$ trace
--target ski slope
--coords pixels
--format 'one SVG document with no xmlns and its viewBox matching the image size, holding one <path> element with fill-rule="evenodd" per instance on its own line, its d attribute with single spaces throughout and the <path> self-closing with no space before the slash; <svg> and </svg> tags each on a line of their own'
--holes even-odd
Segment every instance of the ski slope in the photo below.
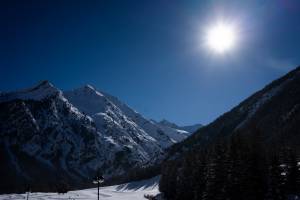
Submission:
<svg viewBox="0 0 300 200">
<path fill-rule="evenodd" d="M 105 187 L 100 187 L 100 200 L 147 200 L 144 198 L 144 194 L 150 194 L 154 195 L 159 193 L 158 190 L 158 186 L 159 176 L 146 180 L 111 186 Z M 68 200 L 97 200 L 97 188 L 93 188 L 91 189 L 79 190 L 75 191 L 71 191 L 65 194 L 49 193 L 30 193 L 29 200 L 59 200 L 63 199 Z M 22 200 L 26 199 L 26 194 L 5 194 L 0 196 L 0 200 Z"/>
</svg>

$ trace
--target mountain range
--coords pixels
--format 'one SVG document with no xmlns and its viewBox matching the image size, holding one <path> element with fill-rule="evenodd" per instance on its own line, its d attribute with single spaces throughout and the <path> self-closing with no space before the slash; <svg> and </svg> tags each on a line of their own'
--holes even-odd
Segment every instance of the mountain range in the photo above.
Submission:
<svg viewBox="0 0 300 200">
<path fill-rule="evenodd" d="M 41 190 L 51 187 L 59 181 L 63 181 L 74 187 L 79 187 L 90 184 L 93 177 L 98 170 L 107 177 L 125 174 L 130 169 L 154 162 L 164 156 L 165 150 L 172 145 L 187 138 L 200 125 L 190 128 L 180 127 L 172 123 L 159 122 L 148 120 L 115 97 L 104 92 L 99 91 L 89 85 L 69 91 L 62 92 L 47 81 L 42 81 L 37 85 L 28 89 L 0 94 L 0 146 L 1 158 L 0 175 L 9 181 L 0 184 L 1 191 L 8 191 L 28 185 L 36 186 Z"/>
<path fill-rule="evenodd" d="M 299 129 L 300 113 L 300 66 L 284 76 L 274 81 L 261 90 L 255 93 L 235 107 L 206 126 L 198 124 L 191 126 L 179 126 L 167 120 L 158 121 L 147 119 L 114 96 L 98 90 L 89 85 L 69 91 L 61 91 L 46 80 L 31 88 L 13 92 L 0 93 L 0 163 L 0 175 L 6 181 L 0 183 L 0 192 L 6 192 L 17 191 L 29 184 L 39 190 L 53 190 L 54 185 L 62 181 L 67 183 L 73 188 L 80 188 L 90 185 L 93 177 L 97 171 L 101 171 L 106 178 L 125 174 L 132 169 L 161 162 L 166 163 L 186 159 L 186 155 L 193 156 L 194 152 L 214 145 L 221 139 L 229 139 L 237 135 L 247 138 L 255 134 L 259 135 L 259 140 L 266 149 L 283 146 L 297 149 L 300 145 Z M 168 185 L 172 186 L 165 177 L 175 177 L 171 174 L 182 168 L 177 169 L 178 165 L 171 164 L 168 168 L 162 168 L 163 178 Z"/>
</svg>

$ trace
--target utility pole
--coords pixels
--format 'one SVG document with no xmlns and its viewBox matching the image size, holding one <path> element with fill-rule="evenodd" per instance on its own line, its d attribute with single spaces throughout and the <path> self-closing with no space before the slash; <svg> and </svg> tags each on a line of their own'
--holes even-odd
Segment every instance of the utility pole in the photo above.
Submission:
<svg viewBox="0 0 300 200">
<path fill-rule="evenodd" d="M 97 197 L 98 195 L 98 200 L 99 200 L 99 195 L 100 185 L 98 181 L 98 193 Z"/>
<path fill-rule="evenodd" d="M 100 191 L 99 193 L 100 189 L 100 184 L 104 182 L 104 180 L 103 176 L 98 173 L 100 172 L 97 172 L 97 174 L 94 180 L 93 181 L 94 184 L 97 184 L 98 190 L 98 200 L 99 200 L 99 199 Z"/>
<path fill-rule="evenodd" d="M 26 200 L 29 200 L 29 194 L 31 190 L 30 187 L 30 185 L 28 185 L 26 189 L 27 191 L 27 195 Z"/>
</svg>

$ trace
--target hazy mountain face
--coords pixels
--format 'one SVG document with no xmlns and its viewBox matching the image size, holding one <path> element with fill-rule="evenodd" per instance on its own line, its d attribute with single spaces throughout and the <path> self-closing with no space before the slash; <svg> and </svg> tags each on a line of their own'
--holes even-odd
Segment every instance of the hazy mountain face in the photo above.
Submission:
<svg viewBox="0 0 300 200">
<path fill-rule="evenodd" d="M 165 119 L 164 119 L 159 122 L 154 121 L 156 120 L 151 120 L 158 124 L 162 126 L 172 128 L 174 129 L 186 131 L 186 132 L 191 134 L 193 133 L 203 126 L 202 124 L 197 124 L 185 126 L 180 126 L 176 124 Z"/>
<path fill-rule="evenodd" d="M 131 168 L 141 166 L 162 157 L 166 148 L 173 144 L 186 138 L 189 133 L 185 131 L 163 126 L 147 119 L 127 106 L 114 97 L 96 90 L 91 85 L 63 93 L 46 80 L 32 88 L 11 93 L 1 93 L 0 98 L 0 142 L 1 160 L 0 175 L 8 180 L 6 183 L 1 184 L 1 191 L 7 191 L 22 187 L 27 184 L 34 184 L 41 188 L 50 188 L 59 181 L 63 180 L 76 187 L 90 183 L 90 179 L 94 176 L 96 170 L 100 170 L 107 177 L 114 175 L 123 174 Z"/>
<path fill-rule="evenodd" d="M 194 124 L 196 125 L 182 126 L 179 128 L 182 129 L 188 132 L 193 133 L 195 132 L 202 127 L 204 126 L 201 124 Z"/>
</svg>

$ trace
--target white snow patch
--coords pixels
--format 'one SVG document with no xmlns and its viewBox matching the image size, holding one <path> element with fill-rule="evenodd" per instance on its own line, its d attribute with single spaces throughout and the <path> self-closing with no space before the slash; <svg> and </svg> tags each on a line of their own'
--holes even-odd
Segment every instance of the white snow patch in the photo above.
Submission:
<svg viewBox="0 0 300 200">
<path fill-rule="evenodd" d="M 159 176 L 146 180 L 133 182 L 113 186 L 103 187 L 100 188 L 100 199 L 103 200 L 145 200 L 144 195 L 146 194 L 155 195 L 159 193 L 158 186 Z M 97 199 L 97 188 L 90 189 L 80 190 L 75 191 L 71 191 L 65 194 L 49 193 L 29 193 L 29 200 L 52 200 L 54 199 L 59 200 L 64 199 L 77 200 L 81 199 L 89 200 L 93 200 Z M 26 199 L 26 194 L 5 194 L 0 196 L 0 200 L 5 200 L 12 199 L 17 200 Z"/>
</svg>

